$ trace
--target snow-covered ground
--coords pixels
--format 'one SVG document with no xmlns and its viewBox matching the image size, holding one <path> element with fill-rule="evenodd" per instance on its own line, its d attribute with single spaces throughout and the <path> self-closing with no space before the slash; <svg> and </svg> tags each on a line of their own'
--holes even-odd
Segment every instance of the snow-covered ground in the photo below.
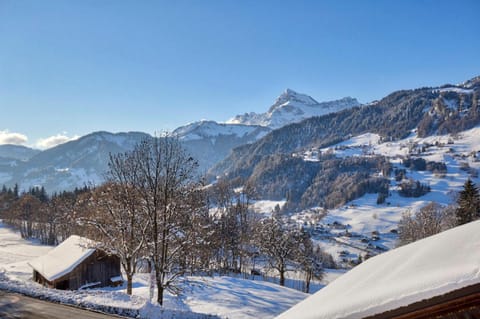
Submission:
<svg viewBox="0 0 480 319">
<path fill-rule="evenodd" d="M 280 209 L 285 205 L 286 201 L 286 200 L 277 201 L 269 200 L 258 200 L 253 203 L 253 209 L 255 213 L 264 215 L 268 216 L 272 214 L 277 206 L 277 204 Z"/>
<path fill-rule="evenodd" d="M 149 274 L 139 274 L 134 277 L 133 296 L 129 296 L 124 293 L 126 287 L 106 288 L 78 291 L 63 291 L 45 288 L 32 281 L 32 268 L 26 263 L 49 252 L 53 247 L 40 245 L 34 242 L 22 239 L 20 235 L 0 222 L 0 289 L 9 289 L 69 304 L 75 304 L 121 314 L 130 314 L 126 309 L 134 309 L 131 314 L 150 319 L 161 318 L 226 318 L 240 319 L 251 318 L 270 318 L 274 317 L 309 296 L 297 290 L 286 288 L 270 282 L 229 277 L 225 276 L 205 277 L 188 277 L 183 286 L 183 292 L 181 296 L 166 295 L 163 309 L 148 302 L 149 292 Z M 333 271 L 327 274 L 325 281 L 329 282 L 343 273 Z"/>
<path fill-rule="evenodd" d="M 27 262 L 45 254 L 49 252 L 54 247 L 41 245 L 35 242 L 22 239 L 19 234 L 6 227 L 0 222 L 0 272 L 6 271 L 10 279 L 27 280 L 32 276 L 32 270 L 30 266 L 28 266 Z"/>
<path fill-rule="evenodd" d="M 377 204 L 377 194 L 367 194 L 339 208 L 326 211 L 327 215 L 318 222 L 314 221 L 311 215 L 312 210 L 321 210 L 321 208 L 310 208 L 304 211 L 295 213 L 290 217 L 297 223 L 310 226 L 313 233 L 314 240 L 318 243 L 339 262 L 357 260 L 359 255 L 363 256 L 367 253 L 376 254 L 395 247 L 397 238 L 395 231 L 403 213 L 409 210 L 413 212 L 431 202 L 447 205 L 455 201 L 454 195 L 461 190 L 467 178 L 471 178 L 478 186 L 480 180 L 477 176 L 480 169 L 480 125 L 454 136 L 450 135 L 442 135 L 419 138 L 414 131 L 405 139 L 393 142 L 380 143 L 380 135 L 368 133 L 353 137 L 342 142 L 320 150 L 308 150 L 301 155 L 305 161 L 313 161 L 318 160 L 318 153 L 331 153 L 340 158 L 379 155 L 387 156 L 395 169 L 406 169 L 406 177 L 430 186 L 431 191 L 423 196 L 415 198 L 400 196 L 398 192 L 399 188 L 392 173 L 390 177 L 390 192 L 384 204 Z M 409 156 L 420 157 L 426 160 L 444 163 L 448 169 L 446 173 L 440 174 L 429 171 L 417 171 L 406 168 L 402 163 L 402 158 Z"/>
<path fill-rule="evenodd" d="M 464 160 L 475 163 L 474 159 L 470 156 L 472 152 L 480 152 L 480 126 L 478 126 L 460 133 L 455 136 L 449 135 L 438 135 L 421 138 L 417 136 L 414 132 L 407 138 L 397 141 L 380 143 L 380 137 L 378 134 L 368 133 L 351 138 L 342 142 L 320 150 L 322 152 L 332 152 L 338 157 L 361 156 L 369 154 L 383 155 L 393 159 L 402 156 L 406 156 L 410 153 L 421 157 L 428 161 L 436 161 L 440 162 L 454 155 L 464 156 Z M 429 145 L 424 153 L 415 154 L 415 150 L 420 150 L 422 146 L 426 146 Z M 476 165 L 480 168 L 480 162 Z M 310 158 L 306 155 L 306 159 Z"/>
</svg>

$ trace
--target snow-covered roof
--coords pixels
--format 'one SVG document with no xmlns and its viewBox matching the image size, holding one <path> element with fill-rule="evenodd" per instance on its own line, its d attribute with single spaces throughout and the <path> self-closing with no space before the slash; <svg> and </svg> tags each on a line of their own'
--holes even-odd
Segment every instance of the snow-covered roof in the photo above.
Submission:
<svg viewBox="0 0 480 319">
<path fill-rule="evenodd" d="M 378 314 L 420 301 L 442 295 L 455 290 L 480 283 L 480 221 L 476 221 L 390 251 L 372 258 L 364 262 L 316 293 L 277 317 L 277 319 L 338 318 L 361 318 Z"/>
<path fill-rule="evenodd" d="M 76 235 L 72 235 L 45 255 L 39 257 L 28 263 L 31 267 L 40 273 L 46 280 L 51 281 L 55 280 L 69 273 L 85 259 L 96 251 L 92 248 L 88 248 L 88 246 L 92 247 L 94 246 L 94 242 L 88 239 Z"/>
</svg>

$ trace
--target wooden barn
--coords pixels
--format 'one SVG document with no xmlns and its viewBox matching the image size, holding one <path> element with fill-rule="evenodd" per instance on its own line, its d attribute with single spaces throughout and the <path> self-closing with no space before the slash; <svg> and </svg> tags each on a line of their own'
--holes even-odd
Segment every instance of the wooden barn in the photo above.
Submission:
<svg viewBox="0 0 480 319">
<path fill-rule="evenodd" d="M 121 277 L 120 260 L 117 256 L 107 254 L 101 250 L 89 247 L 95 247 L 94 243 L 88 239 L 73 235 L 45 255 L 33 260 L 29 264 L 33 269 L 33 280 L 47 287 L 66 290 L 73 290 L 90 287 L 98 287 L 115 285 L 122 281 Z"/>
<path fill-rule="evenodd" d="M 480 318 L 480 221 L 475 221 L 390 251 L 369 259 L 338 278 L 324 288 L 280 315 L 276 319 L 328 319 L 332 318 L 397 319 L 419 319 L 436 318 L 451 319 Z"/>
</svg>

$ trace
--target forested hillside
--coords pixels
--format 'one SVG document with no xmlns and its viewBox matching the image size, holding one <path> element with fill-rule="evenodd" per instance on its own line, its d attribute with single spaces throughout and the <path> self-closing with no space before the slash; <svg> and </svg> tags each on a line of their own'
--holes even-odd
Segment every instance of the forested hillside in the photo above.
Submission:
<svg viewBox="0 0 480 319">
<path fill-rule="evenodd" d="M 385 181 L 372 175 L 384 173 L 387 168 L 386 161 L 378 158 L 358 161 L 334 159 L 321 153 L 321 149 L 365 133 L 374 133 L 380 136 L 380 142 L 398 141 L 415 131 L 420 138 L 437 134 L 455 134 L 470 128 L 480 123 L 480 112 L 478 102 L 480 95 L 480 78 L 477 77 L 458 86 L 446 85 L 439 88 L 425 88 L 397 91 L 376 102 L 319 117 L 314 117 L 273 131 L 255 143 L 236 148 L 229 156 L 210 171 L 211 176 L 223 175 L 230 179 L 238 177 L 249 180 L 255 184 L 260 196 L 271 199 L 285 198 L 296 207 L 307 207 L 316 203 L 321 206 L 334 207 L 360 196 L 367 192 L 381 193 L 385 192 Z M 318 153 L 314 163 L 291 157 L 296 154 L 302 154 L 307 151 L 313 151 Z"/>
</svg>

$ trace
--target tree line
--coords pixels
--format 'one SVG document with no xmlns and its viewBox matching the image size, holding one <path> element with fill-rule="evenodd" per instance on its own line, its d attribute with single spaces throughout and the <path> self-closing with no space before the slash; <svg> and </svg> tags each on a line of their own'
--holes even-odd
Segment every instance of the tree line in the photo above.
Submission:
<svg viewBox="0 0 480 319">
<path fill-rule="evenodd" d="M 39 240 L 42 244 L 51 245 L 56 245 L 73 234 L 82 232 L 81 225 L 71 222 L 75 220 L 78 213 L 79 198 L 91 190 L 87 187 L 72 191 L 59 193 L 49 196 L 43 187 L 33 187 L 26 191 L 20 193 L 17 184 L 12 188 L 7 188 L 5 185 L 0 192 L 0 217 L 6 223 L 16 228 L 20 233 L 23 238 L 34 238 Z"/>
</svg>

